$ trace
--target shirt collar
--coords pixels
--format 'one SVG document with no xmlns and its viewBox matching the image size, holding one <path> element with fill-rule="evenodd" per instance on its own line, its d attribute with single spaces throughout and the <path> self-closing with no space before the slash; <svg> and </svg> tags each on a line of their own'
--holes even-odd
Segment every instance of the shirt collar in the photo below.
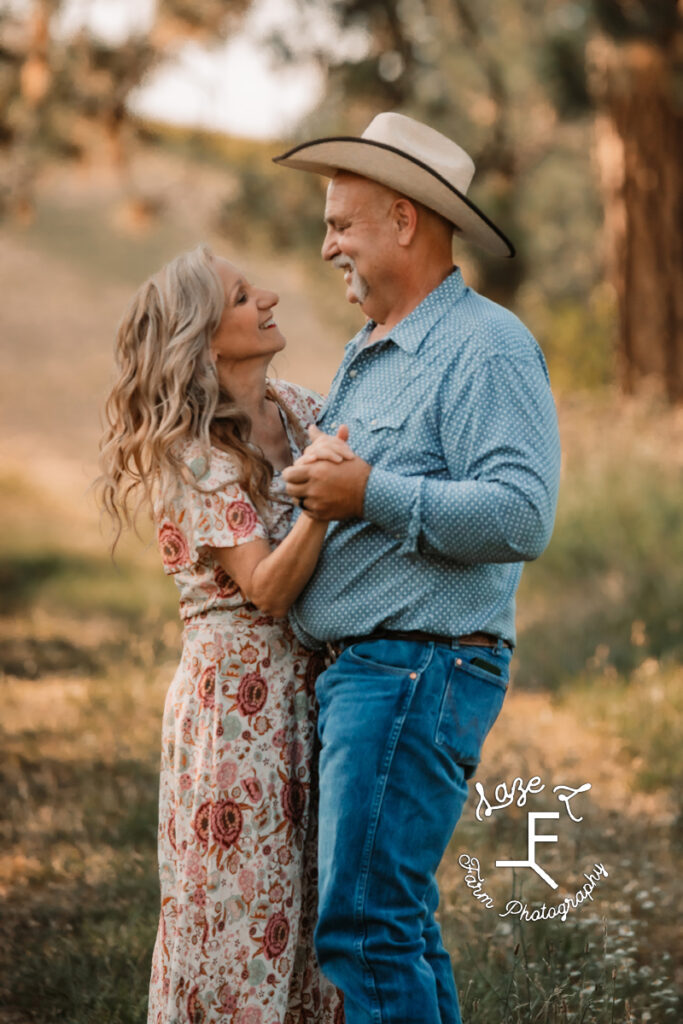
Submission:
<svg viewBox="0 0 683 1024">
<path fill-rule="evenodd" d="M 466 287 L 460 269 L 456 266 L 439 286 L 434 289 L 405 317 L 387 334 L 386 340 L 391 340 L 400 347 L 411 354 L 417 351 L 425 337 L 438 321 L 462 296 Z M 350 343 L 354 347 L 362 345 L 365 339 L 375 326 L 375 321 L 369 321 Z"/>
</svg>

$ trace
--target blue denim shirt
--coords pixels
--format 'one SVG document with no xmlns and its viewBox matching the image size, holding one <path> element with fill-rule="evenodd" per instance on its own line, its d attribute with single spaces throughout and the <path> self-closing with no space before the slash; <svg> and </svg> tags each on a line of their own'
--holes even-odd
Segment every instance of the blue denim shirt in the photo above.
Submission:
<svg viewBox="0 0 683 1024">
<path fill-rule="evenodd" d="M 516 316 L 467 287 L 457 268 L 382 340 L 364 346 L 374 324 L 370 321 L 349 344 L 318 420 L 320 428 L 332 434 L 342 422 L 350 427 L 349 445 L 372 466 L 364 498 L 363 518 L 331 522 L 315 573 L 289 613 L 292 625 L 301 642 L 313 648 L 348 635 L 366 635 L 376 628 L 423 631 L 452 636 L 483 630 L 515 643 L 515 596 L 524 561 L 539 557 L 551 537 L 559 482 L 560 452 L 556 415 L 545 360 L 534 338 Z"/>
</svg>

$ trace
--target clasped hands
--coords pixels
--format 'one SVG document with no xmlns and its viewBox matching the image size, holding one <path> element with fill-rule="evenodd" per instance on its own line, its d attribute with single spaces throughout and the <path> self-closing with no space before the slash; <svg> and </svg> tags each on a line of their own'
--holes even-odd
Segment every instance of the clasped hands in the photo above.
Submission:
<svg viewBox="0 0 683 1024">
<path fill-rule="evenodd" d="M 297 499 L 306 513 L 314 519 L 326 521 L 362 516 L 365 486 L 372 467 L 352 451 L 347 442 L 349 434 L 348 427 L 342 424 L 334 436 L 326 434 L 313 425 L 308 428 L 311 443 L 294 463 L 283 471 L 282 475 L 286 482 L 288 494 Z"/>
</svg>

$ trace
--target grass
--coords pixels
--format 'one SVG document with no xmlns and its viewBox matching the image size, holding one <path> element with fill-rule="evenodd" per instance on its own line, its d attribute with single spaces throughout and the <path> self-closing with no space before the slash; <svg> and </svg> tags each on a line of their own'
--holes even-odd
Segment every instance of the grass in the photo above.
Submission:
<svg viewBox="0 0 683 1024">
<path fill-rule="evenodd" d="M 682 951 L 677 910 L 683 817 L 677 795 L 683 790 L 681 653 L 674 614 L 683 561 L 679 486 L 663 454 L 678 428 L 674 416 L 653 404 L 616 405 L 613 399 L 577 397 L 563 407 L 564 481 L 556 534 L 543 560 L 526 568 L 520 600 L 520 647 L 512 693 L 486 748 L 480 777 L 488 792 L 502 779 L 539 774 L 547 785 L 592 783 L 581 826 L 558 822 L 558 848 L 543 852 L 543 864 L 561 880 L 563 894 L 575 892 L 592 863 L 602 860 L 610 873 L 593 902 L 560 921 L 521 922 L 498 914 L 515 892 L 534 907 L 547 900 L 549 889 L 526 873 L 495 869 L 494 862 L 524 847 L 526 813 L 518 807 L 478 823 L 471 800 L 442 866 L 442 928 L 454 961 L 467 1024 L 666 1024 L 680 1019 L 674 960 Z M 116 567 L 108 557 L 90 506 L 73 509 L 52 490 L 9 470 L 0 474 L 0 688 L 3 699 L 0 826 L 0 1023 L 144 1022 L 149 968 L 157 921 L 156 812 L 161 708 L 179 650 L 175 587 L 161 572 L 149 537 L 124 543 Z M 464 884 L 458 857 L 464 850 L 478 857 L 496 909 L 481 907 Z"/>
<path fill-rule="evenodd" d="M 0 874 L 4 898 L 0 929 L 0 1005 L 10 1008 L 17 1018 L 0 1016 L 0 1020 L 136 1022 L 144 1019 L 150 960 L 158 913 L 158 892 L 156 868 L 157 746 L 159 704 L 167 681 L 123 663 L 115 676 L 66 682 L 61 676 L 44 676 L 36 682 L 5 681 L 3 697 L 9 720 L 21 727 L 3 735 L 2 787 L 4 796 L 2 823 L 3 855 Z M 24 713 L 27 699 L 31 703 L 30 714 Z"/>
<path fill-rule="evenodd" d="M 521 635 L 517 673 L 524 686 L 561 690 L 586 671 L 607 670 L 627 675 L 648 658 L 679 664 L 683 651 L 679 606 L 683 583 L 683 532 L 680 513 L 683 485 L 680 466 L 668 458 L 680 437 L 679 418 L 668 415 L 654 402 L 629 403 L 616 416 L 614 399 L 577 397 L 565 407 L 563 426 L 564 466 L 555 532 L 544 557 L 525 569 L 519 594 Z"/>
</svg>

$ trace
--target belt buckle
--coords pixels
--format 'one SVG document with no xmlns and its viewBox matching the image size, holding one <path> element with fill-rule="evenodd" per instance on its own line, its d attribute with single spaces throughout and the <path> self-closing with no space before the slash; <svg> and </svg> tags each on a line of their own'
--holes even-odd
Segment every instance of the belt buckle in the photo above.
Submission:
<svg viewBox="0 0 683 1024">
<path fill-rule="evenodd" d="M 325 644 L 327 655 L 329 659 L 331 664 L 334 664 L 338 658 L 341 652 L 341 648 L 329 641 L 326 641 Z"/>
</svg>

